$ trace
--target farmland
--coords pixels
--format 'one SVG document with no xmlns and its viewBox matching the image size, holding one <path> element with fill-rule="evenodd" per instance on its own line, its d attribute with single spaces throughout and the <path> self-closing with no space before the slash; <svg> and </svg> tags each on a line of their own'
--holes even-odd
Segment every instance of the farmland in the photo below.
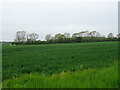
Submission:
<svg viewBox="0 0 120 90">
<path fill-rule="evenodd" d="M 78 70 L 75 72 L 62 72 L 59 74 L 54 74 L 49 76 L 38 74 L 27 74 L 23 75 L 19 78 L 16 78 L 8 80 L 5 81 L 3 87 L 8 88 L 29 88 L 27 87 L 32 88 L 116 88 L 120 87 L 118 85 L 118 68 L 117 64 L 119 64 L 115 62 L 111 67 L 102 69 L 91 69 L 82 71 Z"/>
<path fill-rule="evenodd" d="M 94 42 L 92 43 L 88 42 L 90 43 L 86 43 L 56 44 L 35 45 L 19 45 L 17 46 L 3 45 L 2 51 L 3 61 L 3 73 L 2 71 L 3 77 L 3 87 L 25 87 L 29 87 L 29 85 L 33 87 L 40 87 L 40 85 L 33 84 L 29 83 L 33 81 L 38 84 L 37 80 L 41 81 L 39 83 L 44 87 L 63 87 L 61 88 L 68 87 L 87 87 L 91 88 L 90 87 L 89 85 L 91 85 L 91 87 L 118 87 L 117 82 L 117 73 L 115 70 L 118 68 L 111 68 L 115 66 L 117 67 L 117 64 L 112 64 L 118 60 L 118 42 Z M 99 85 L 95 85 L 99 79 L 97 81 L 97 78 L 103 78 L 102 74 L 105 75 L 106 79 L 108 83 L 110 79 L 113 83 L 114 84 L 109 84 L 105 86 L 101 84 L 101 86 Z M 64 73 L 65 81 L 71 82 L 77 80 L 77 78 L 80 78 L 80 81 L 76 82 L 76 84 L 71 84 L 71 86 L 65 84 L 65 82 L 61 82 L 60 78 L 63 71 Z M 48 84 L 44 83 L 50 81 L 48 82 L 52 83 L 52 80 L 58 82 L 57 84 L 56 82 L 56 86 L 51 85 L 45 86 Z M 27 80 L 29 81 L 26 83 L 26 86 L 22 86 L 21 83 L 23 83 L 24 79 L 30 79 L 31 81 Z M 96 76 L 95 82 L 94 80 L 90 82 L 92 83 L 88 85 L 87 84 L 91 78 L 92 77 Z M 112 77 L 108 78 L 109 74 L 115 74 L 113 75 L 113 79 L 112 81 Z M 80 86 L 78 85 L 81 81 L 85 81 Z M 91 75 L 88 78 L 87 80 L 87 75 Z M 55 78 L 51 78 L 54 74 Z M 60 83 L 63 83 L 62 86 L 60 86 Z M 17 84 L 19 86 L 13 86 Z M 41 80 L 46 81 L 42 83 L 43 82 Z M 13 83 L 11 84 L 9 86 L 9 83 Z M 103 79 L 102 84 L 104 80 L 105 79 Z M 32 77 L 31 79 L 29 78 Z"/>
</svg>

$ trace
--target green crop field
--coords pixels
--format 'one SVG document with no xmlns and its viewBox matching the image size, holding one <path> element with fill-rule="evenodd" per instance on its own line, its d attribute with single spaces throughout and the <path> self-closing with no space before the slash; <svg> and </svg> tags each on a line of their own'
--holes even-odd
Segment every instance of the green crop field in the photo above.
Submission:
<svg viewBox="0 0 120 90">
<path fill-rule="evenodd" d="M 29 87 L 44 88 L 70 88 L 74 87 L 83 88 L 97 88 L 108 87 L 113 88 L 118 87 L 117 69 L 117 65 L 116 63 L 118 59 L 118 42 L 93 42 L 91 43 L 86 43 L 56 44 L 33 45 L 23 45 L 13 46 L 7 45 L 7 44 L 2 46 L 2 56 L 3 60 L 2 62 L 3 70 L 2 74 L 3 82 L 3 87 L 15 88 L 20 87 L 25 88 Z"/>
</svg>

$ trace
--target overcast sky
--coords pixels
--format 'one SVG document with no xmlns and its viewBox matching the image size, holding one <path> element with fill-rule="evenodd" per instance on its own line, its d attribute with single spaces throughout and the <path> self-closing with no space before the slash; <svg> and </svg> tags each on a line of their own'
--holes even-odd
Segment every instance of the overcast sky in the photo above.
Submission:
<svg viewBox="0 0 120 90">
<path fill-rule="evenodd" d="M 23 0 L 18 0 L 18 2 L 14 0 L 5 0 L 2 4 L 2 39 L 5 41 L 10 41 L 15 39 L 15 33 L 20 30 L 23 30 L 27 32 L 28 33 L 35 33 L 39 34 L 39 39 L 44 40 L 44 39 L 47 34 L 51 34 L 53 35 L 57 33 L 65 33 L 67 32 L 71 34 L 85 30 L 91 31 L 95 30 L 99 32 L 103 35 L 106 35 L 111 32 L 115 35 L 118 33 L 118 5 L 117 0 L 92 0 L 48 0 Z M 1 36 L 0 39 L 1 41 Z"/>
</svg>

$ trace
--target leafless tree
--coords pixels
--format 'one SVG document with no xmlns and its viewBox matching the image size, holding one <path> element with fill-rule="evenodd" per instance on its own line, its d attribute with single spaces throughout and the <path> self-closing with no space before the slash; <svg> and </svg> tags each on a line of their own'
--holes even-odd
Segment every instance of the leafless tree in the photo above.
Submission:
<svg viewBox="0 0 120 90">
<path fill-rule="evenodd" d="M 49 35 L 46 35 L 45 39 L 48 41 L 51 40 L 52 37 L 51 34 L 47 34 Z"/>
<path fill-rule="evenodd" d="M 26 41 L 26 31 L 18 31 L 16 34 L 15 42 L 19 42 Z"/>
<path fill-rule="evenodd" d="M 39 35 L 35 33 L 30 33 L 32 34 L 28 34 L 27 37 L 27 41 L 36 41 L 38 39 Z"/>
</svg>

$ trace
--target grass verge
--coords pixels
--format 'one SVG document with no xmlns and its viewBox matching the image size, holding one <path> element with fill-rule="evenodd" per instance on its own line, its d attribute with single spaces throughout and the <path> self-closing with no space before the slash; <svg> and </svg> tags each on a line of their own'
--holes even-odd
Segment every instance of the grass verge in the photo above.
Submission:
<svg viewBox="0 0 120 90">
<path fill-rule="evenodd" d="M 84 70 L 82 71 L 78 70 L 74 72 L 69 72 L 71 71 L 65 72 L 63 72 L 59 74 L 46 75 L 42 74 L 35 73 L 27 74 L 22 75 L 21 77 L 7 80 L 6 79 L 3 83 L 3 88 L 117 88 L 119 87 L 118 80 L 118 62 L 116 62 L 110 67 L 99 69 L 90 69 Z"/>
</svg>

